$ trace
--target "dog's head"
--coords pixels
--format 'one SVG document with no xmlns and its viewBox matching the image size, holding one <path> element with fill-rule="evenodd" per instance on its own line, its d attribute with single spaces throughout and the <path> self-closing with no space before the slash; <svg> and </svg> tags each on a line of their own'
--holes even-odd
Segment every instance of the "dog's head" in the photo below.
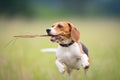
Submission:
<svg viewBox="0 0 120 80">
<path fill-rule="evenodd" d="M 68 22 L 58 22 L 54 24 L 53 23 L 52 28 L 46 29 L 47 34 L 51 36 L 51 41 L 56 42 L 60 42 L 70 39 L 74 41 L 75 42 L 77 42 L 78 41 L 80 37 L 80 33 L 73 24 L 72 24 Z"/>
</svg>

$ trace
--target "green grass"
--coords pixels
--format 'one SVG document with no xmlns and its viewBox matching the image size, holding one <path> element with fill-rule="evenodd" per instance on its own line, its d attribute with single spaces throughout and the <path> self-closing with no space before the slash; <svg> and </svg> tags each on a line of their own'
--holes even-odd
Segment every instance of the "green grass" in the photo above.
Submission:
<svg viewBox="0 0 120 80">
<path fill-rule="evenodd" d="M 66 80 L 66 78 L 67 74 L 61 74 L 58 70 L 55 64 L 55 54 L 49 54 L 40 52 L 40 49 L 44 48 L 53 47 L 57 47 L 57 44 L 49 41 L 49 38 L 19 39 L 16 40 L 16 42 L 11 43 L 7 46 L 5 46 L 9 41 L 15 39 L 11 36 L 17 35 L 26 34 L 45 34 L 45 29 L 49 27 L 53 23 L 62 20 L 69 21 L 71 22 L 78 27 L 81 33 L 80 41 L 81 41 L 86 44 L 89 49 L 89 51 L 91 59 L 91 64 L 90 68 L 88 72 L 88 80 L 120 80 L 120 69 L 119 71 L 120 63 L 120 36 L 119 38 L 120 30 L 120 25 L 119 20 L 111 19 L 81 19 L 77 18 L 67 19 L 61 18 L 63 19 L 47 20 L 38 20 L 28 21 L 20 19 L 10 20 L 0 20 L 0 80 Z M 73 73 L 73 80 L 85 80 L 84 70 L 82 68 L 78 71 L 74 70 Z"/>
</svg>

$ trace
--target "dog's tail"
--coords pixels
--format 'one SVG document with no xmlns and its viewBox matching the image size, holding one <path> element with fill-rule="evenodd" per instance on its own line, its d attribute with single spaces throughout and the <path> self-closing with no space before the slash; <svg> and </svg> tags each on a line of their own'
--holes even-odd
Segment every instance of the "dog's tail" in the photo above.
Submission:
<svg viewBox="0 0 120 80">
<path fill-rule="evenodd" d="M 56 53 L 57 49 L 58 48 L 47 48 L 39 50 L 42 52 L 49 53 Z"/>
</svg>

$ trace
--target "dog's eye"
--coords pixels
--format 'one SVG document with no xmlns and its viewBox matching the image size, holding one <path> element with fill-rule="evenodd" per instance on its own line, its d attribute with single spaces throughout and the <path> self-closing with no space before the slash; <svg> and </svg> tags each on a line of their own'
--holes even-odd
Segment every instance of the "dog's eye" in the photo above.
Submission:
<svg viewBox="0 0 120 80">
<path fill-rule="evenodd" d="M 58 25 L 58 28 L 63 28 L 63 26 L 62 25 Z"/>
</svg>

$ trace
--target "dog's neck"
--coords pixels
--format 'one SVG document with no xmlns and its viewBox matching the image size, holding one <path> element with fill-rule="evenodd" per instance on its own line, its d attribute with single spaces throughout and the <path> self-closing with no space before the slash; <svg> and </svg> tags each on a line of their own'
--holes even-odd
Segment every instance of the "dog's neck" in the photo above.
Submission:
<svg viewBox="0 0 120 80">
<path fill-rule="evenodd" d="M 68 39 L 66 40 L 65 40 L 59 43 L 59 45 L 63 47 L 67 47 L 71 46 L 74 42 L 72 39 Z"/>
</svg>

